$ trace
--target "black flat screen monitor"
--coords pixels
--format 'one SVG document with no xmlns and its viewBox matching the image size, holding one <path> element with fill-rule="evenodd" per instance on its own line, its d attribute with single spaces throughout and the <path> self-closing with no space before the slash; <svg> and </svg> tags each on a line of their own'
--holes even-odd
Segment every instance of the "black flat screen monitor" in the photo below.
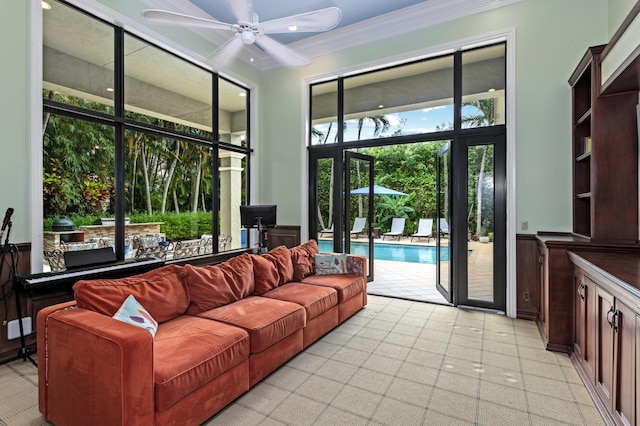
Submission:
<svg viewBox="0 0 640 426">
<path fill-rule="evenodd" d="M 276 217 L 277 205 L 245 205 L 240 207 L 241 225 L 245 228 L 249 228 L 258 227 L 258 218 L 260 218 L 260 222 L 263 228 L 275 227 L 276 223 Z"/>
</svg>

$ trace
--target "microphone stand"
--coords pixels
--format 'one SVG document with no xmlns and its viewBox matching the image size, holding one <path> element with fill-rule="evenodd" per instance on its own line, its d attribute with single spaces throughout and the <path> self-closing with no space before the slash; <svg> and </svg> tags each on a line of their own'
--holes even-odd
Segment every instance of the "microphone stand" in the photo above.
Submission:
<svg viewBox="0 0 640 426">
<path fill-rule="evenodd" d="M 11 230 L 12 224 L 9 220 L 7 233 L 2 250 L 0 261 L 0 277 L 4 263 L 7 251 L 9 251 L 11 258 L 11 267 L 10 271 L 12 283 L 12 287 L 14 291 L 17 311 L 21 346 L 18 352 L 17 358 L 22 358 L 25 363 L 28 359 L 33 365 L 37 367 L 37 363 L 31 356 L 30 348 L 27 348 L 22 319 L 22 310 L 20 300 L 20 289 L 18 284 L 17 267 L 14 254 L 15 252 L 14 247 L 9 245 L 9 237 Z"/>
</svg>

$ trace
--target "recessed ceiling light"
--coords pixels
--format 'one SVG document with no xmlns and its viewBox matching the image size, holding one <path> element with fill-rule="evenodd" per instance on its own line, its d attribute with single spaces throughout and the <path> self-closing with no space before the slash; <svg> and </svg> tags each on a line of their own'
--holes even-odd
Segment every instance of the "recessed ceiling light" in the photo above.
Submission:
<svg viewBox="0 0 640 426">
<path fill-rule="evenodd" d="M 41 3 L 42 7 L 42 9 L 48 10 L 51 9 L 51 5 L 47 2 L 46 1 L 42 1 Z"/>
<path fill-rule="evenodd" d="M 487 90 L 489 91 L 487 92 L 493 92 L 497 89 L 493 88 L 491 88 Z"/>
<path fill-rule="evenodd" d="M 297 26 L 293 25 L 291 26 L 289 26 L 288 29 L 290 31 L 295 31 L 299 28 Z"/>
<path fill-rule="evenodd" d="M 383 104 L 379 104 L 378 107 L 380 109 L 384 108 L 384 105 Z"/>
<path fill-rule="evenodd" d="M 246 97 L 246 92 L 241 92 L 240 91 L 239 96 L 244 97 Z"/>
<path fill-rule="evenodd" d="M 113 88 L 109 87 L 105 89 L 107 90 L 105 91 L 112 92 L 115 90 Z"/>
</svg>

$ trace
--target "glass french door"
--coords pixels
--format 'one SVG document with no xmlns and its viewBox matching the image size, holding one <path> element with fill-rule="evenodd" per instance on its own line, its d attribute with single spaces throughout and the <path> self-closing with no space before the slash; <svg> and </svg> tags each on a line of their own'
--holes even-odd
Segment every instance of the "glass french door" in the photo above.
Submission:
<svg viewBox="0 0 640 426">
<path fill-rule="evenodd" d="M 506 307 L 506 151 L 504 134 L 460 138 L 446 144 L 438 153 L 436 163 L 436 263 L 436 287 L 447 301 L 457 306 L 462 305 L 505 311 Z"/>
<path fill-rule="evenodd" d="M 451 156 L 450 143 L 448 142 L 437 152 L 436 167 L 436 232 L 435 236 L 436 244 L 436 288 L 450 304 L 453 302 L 452 279 L 451 256 L 450 243 L 451 242 L 449 225 L 451 222 Z"/>
<path fill-rule="evenodd" d="M 502 311 L 506 310 L 506 152 L 504 135 L 464 138 L 460 140 L 461 154 L 461 172 L 465 178 L 466 185 L 461 185 L 466 195 L 466 225 L 467 231 L 466 244 L 460 244 L 464 249 L 464 262 L 460 252 L 459 276 L 463 278 L 458 286 L 457 303 Z"/>
<path fill-rule="evenodd" d="M 373 280 L 374 252 L 373 229 L 374 217 L 374 178 L 373 157 L 349 151 L 330 154 L 310 155 L 310 162 L 310 236 L 317 238 L 321 251 L 343 252 L 364 255 L 367 260 L 367 271 L 368 281 Z"/>
</svg>

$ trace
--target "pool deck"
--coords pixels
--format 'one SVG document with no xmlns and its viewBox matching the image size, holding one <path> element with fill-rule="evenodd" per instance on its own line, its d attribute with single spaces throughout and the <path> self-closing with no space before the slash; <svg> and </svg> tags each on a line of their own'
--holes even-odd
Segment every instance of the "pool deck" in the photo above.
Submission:
<svg viewBox="0 0 640 426">
<path fill-rule="evenodd" d="M 449 304 L 436 288 L 436 264 L 427 264 L 381 260 L 374 260 L 374 280 L 368 284 L 368 294 L 441 304 Z M 493 244 L 470 241 L 468 246 L 471 251 L 468 259 L 469 283 L 469 296 L 474 299 L 487 300 L 492 300 L 493 292 Z M 435 241 L 432 237 L 428 243 L 425 239 L 411 241 L 411 237 L 403 237 L 399 239 L 375 239 L 374 243 L 407 244 L 422 246 L 435 246 Z M 361 237 L 350 241 L 366 242 L 367 238 Z M 449 240 L 445 238 L 442 243 L 447 244 Z"/>
</svg>

